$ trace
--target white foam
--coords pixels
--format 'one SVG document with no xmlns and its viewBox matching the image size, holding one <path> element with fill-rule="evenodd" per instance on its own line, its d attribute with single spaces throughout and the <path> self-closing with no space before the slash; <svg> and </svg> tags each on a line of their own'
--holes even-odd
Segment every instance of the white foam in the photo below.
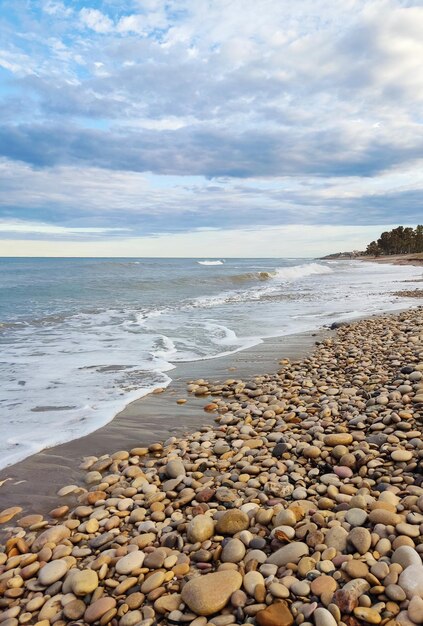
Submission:
<svg viewBox="0 0 423 626">
<path fill-rule="evenodd" d="M 277 268 L 275 275 L 277 279 L 285 281 L 292 281 L 318 274 L 328 274 L 333 272 L 333 269 L 327 265 L 315 263 L 306 264 L 290 267 L 285 267 Z"/>
<path fill-rule="evenodd" d="M 198 264 L 205 266 L 212 266 L 223 265 L 224 263 L 224 261 L 220 260 L 204 260 L 202 261 L 197 261 Z"/>
</svg>

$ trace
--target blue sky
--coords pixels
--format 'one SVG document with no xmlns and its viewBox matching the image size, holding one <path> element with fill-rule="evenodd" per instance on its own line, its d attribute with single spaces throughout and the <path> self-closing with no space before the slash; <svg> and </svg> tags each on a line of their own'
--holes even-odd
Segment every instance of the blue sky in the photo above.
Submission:
<svg viewBox="0 0 423 626">
<path fill-rule="evenodd" d="M 389 226 L 422 222 L 423 96 L 423 2 L 394 0 L 301 0 L 166 0 L 1 0 L 0 39 L 0 255 L 201 255 L 310 256 L 347 248 L 360 248 Z"/>
</svg>

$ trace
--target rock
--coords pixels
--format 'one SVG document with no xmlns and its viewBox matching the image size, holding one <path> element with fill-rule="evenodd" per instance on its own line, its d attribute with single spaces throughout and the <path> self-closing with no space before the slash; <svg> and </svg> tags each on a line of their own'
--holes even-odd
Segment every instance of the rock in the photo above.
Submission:
<svg viewBox="0 0 423 626">
<path fill-rule="evenodd" d="M 223 550 L 221 556 L 221 561 L 224 562 L 234 563 L 238 563 L 244 558 L 246 551 L 245 545 L 240 540 L 236 538 L 232 538 L 224 545 Z"/>
<path fill-rule="evenodd" d="M 195 614 L 207 616 L 216 613 L 225 607 L 233 593 L 241 588 L 242 582 L 242 576 L 236 571 L 228 570 L 226 571 L 219 571 L 202 576 L 190 579 L 182 589 L 182 600 Z"/>
<path fill-rule="evenodd" d="M 392 563 L 399 563 L 404 570 L 411 565 L 422 565 L 422 560 L 420 556 L 416 550 L 410 546 L 404 545 L 396 549 L 392 555 L 391 560 Z"/>
<path fill-rule="evenodd" d="M 50 528 L 41 533 L 34 541 L 31 547 L 32 552 L 37 552 L 47 543 L 59 544 L 62 540 L 67 538 L 71 535 L 69 528 L 63 525 L 59 525 Z"/>
<path fill-rule="evenodd" d="M 70 620 L 78 620 L 85 614 L 86 606 L 82 600 L 76 599 L 69 602 L 64 606 L 63 611 L 64 615 Z"/>
<path fill-rule="evenodd" d="M 176 593 L 169 595 L 163 595 L 156 600 L 154 604 L 154 608 L 158 613 L 163 614 L 168 613 L 175 610 L 178 610 L 182 602 L 181 595 Z"/>
<path fill-rule="evenodd" d="M 265 586 L 265 582 L 262 574 L 256 571 L 248 571 L 244 576 L 243 582 L 243 586 L 247 593 L 252 597 L 254 597 L 256 587 L 259 585 Z"/>
<path fill-rule="evenodd" d="M 343 588 L 336 591 L 333 598 L 333 602 L 337 605 L 342 613 L 350 613 L 357 607 L 359 598 L 371 587 L 365 579 L 354 579 L 345 584 Z"/>
<path fill-rule="evenodd" d="M 212 518 L 208 515 L 197 515 L 190 521 L 187 527 L 187 538 L 191 543 L 202 542 L 210 538 L 214 535 L 214 522 Z"/>
<path fill-rule="evenodd" d="M 372 510 L 369 514 L 369 520 L 374 524 L 394 525 L 395 526 L 402 522 L 402 517 L 394 512 L 389 511 L 385 509 L 380 509 L 379 508 Z"/>
<path fill-rule="evenodd" d="M 338 445 L 343 445 L 347 446 L 353 442 L 353 436 L 349 433 L 337 433 L 333 434 L 329 434 L 324 436 L 324 444 L 329 447 L 334 447 Z"/>
<path fill-rule="evenodd" d="M 353 612 L 355 617 L 367 623 L 374 624 L 379 624 L 382 620 L 381 615 L 375 610 L 371 608 L 363 607 L 356 607 Z"/>
<path fill-rule="evenodd" d="M 131 552 L 118 560 L 115 567 L 118 574 L 123 574 L 127 575 L 138 569 L 142 567 L 144 561 L 145 555 L 142 551 L 138 550 Z"/>
<path fill-rule="evenodd" d="M 301 542 L 293 542 L 281 548 L 275 552 L 267 558 L 266 563 L 274 564 L 279 567 L 287 564 L 288 563 L 298 563 L 301 558 L 302 557 L 309 554 L 309 548 L 305 543 Z"/>
<path fill-rule="evenodd" d="M 348 542 L 356 549 L 359 554 L 363 555 L 369 551 L 371 546 L 371 535 L 368 529 L 360 527 L 354 527 L 348 535 Z"/>
<path fill-rule="evenodd" d="M 116 600 L 113 598 L 107 596 L 103 596 L 87 607 L 84 616 L 84 620 L 88 623 L 92 623 L 98 621 L 105 614 L 116 606 Z"/>
<path fill-rule="evenodd" d="M 367 512 L 361 509 L 357 508 L 352 508 L 347 511 L 345 515 L 345 521 L 349 523 L 352 527 L 363 526 L 367 519 Z"/>
<path fill-rule="evenodd" d="M 98 574 L 93 570 L 91 569 L 77 570 L 72 576 L 70 584 L 73 593 L 77 596 L 84 596 L 93 592 L 98 586 Z"/>
<path fill-rule="evenodd" d="M 256 621 L 259 626 L 292 626 L 294 622 L 294 618 L 286 602 L 282 601 L 270 605 L 266 609 L 259 611 L 256 615 Z"/>
<path fill-rule="evenodd" d="M 224 513 L 218 520 L 216 526 L 216 532 L 219 534 L 233 535 L 240 531 L 245 530 L 249 528 L 249 518 L 247 514 L 242 511 L 236 509 L 232 509 Z"/>
<path fill-rule="evenodd" d="M 178 459 L 174 459 L 169 461 L 166 465 L 165 472 L 166 470 L 166 475 L 170 478 L 177 478 L 181 476 L 186 476 L 186 471 L 182 461 Z"/>
<path fill-rule="evenodd" d="M 410 461 L 413 457 L 413 455 L 411 451 L 402 449 L 397 449 L 391 453 L 391 457 L 393 461 L 398 462 L 406 462 Z"/>
<path fill-rule="evenodd" d="M 320 575 L 311 581 L 311 592 L 315 595 L 320 597 L 323 594 L 327 594 L 335 592 L 337 588 L 337 584 L 335 580 L 330 576 L 324 575 Z"/>
<path fill-rule="evenodd" d="M 160 571 L 155 572 L 147 577 L 141 585 L 141 593 L 147 594 L 161 586 L 164 581 L 165 577 L 165 571 Z"/>
<path fill-rule="evenodd" d="M 14 506 L 16 507 L 10 507 L 0 512 L 0 524 L 2 524 L 6 523 L 12 519 L 13 517 L 22 512 L 23 509 L 18 506 Z"/>
<path fill-rule="evenodd" d="M 38 579 L 41 585 L 45 586 L 49 586 L 62 578 L 68 570 L 68 563 L 64 560 L 58 559 L 48 563 L 42 567 L 39 571 L 38 575 Z"/>
<path fill-rule="evenodd" d="M 313 615 L 315 626 L 337 626 L 337 622 L 329 610 L 324 608 L 320 607 L 314 611 Z"/>
<path fill-rule="evenodd" d="M 325 536 L 325 543 L 329 548 L 331 547 L 335 548 L 339 552 L 344 552 L 346 548 L 347 542 L 348 533 L 343 527 L 339 526 L 334 527 L 329 529 Z"/>
<path fill-rule="evenodd" d="M 399 586 L 403 589 L 407 596 L 407 598 L 412 599 L 413 596 L 418 596 L 423 598 L 423 564 L 419 565 L 411 565 L 406 568 L 401 574 L 398 581 Z"/>
<path fill-rule="evenodd" d="M 416 624 L 423 624 L 423 599 L 418 596 L 414 596 L 410 601 L 407 609 L 407 613 L 410 620 Z"/>
</svg>

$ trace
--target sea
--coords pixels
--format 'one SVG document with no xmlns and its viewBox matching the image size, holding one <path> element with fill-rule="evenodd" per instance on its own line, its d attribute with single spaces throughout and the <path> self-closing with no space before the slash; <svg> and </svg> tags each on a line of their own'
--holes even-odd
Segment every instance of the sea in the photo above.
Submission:
<svg viewBox="0 0 423 626">
<path fill-rule="evenodd" d="M 263 259 L 171 259 L 82 258 L 78 259 L 1 258 L 0 268 L 0 467 L 11 465 L 43 449 L 92 432 L 108 422 L 129 403 L 159 387 L 168 386 L 176 363 L 218 358 L 261 343 L 263 339 L 314 330 L 334 322 L 350 320 L 366 315 L 393 311 L 415 305 L 417 301 L 392 295 L 399 289 L 419 287 L 422 268 L 375 264 L 356 261 L 327 261 L 297 258 Z"/>
</svg>

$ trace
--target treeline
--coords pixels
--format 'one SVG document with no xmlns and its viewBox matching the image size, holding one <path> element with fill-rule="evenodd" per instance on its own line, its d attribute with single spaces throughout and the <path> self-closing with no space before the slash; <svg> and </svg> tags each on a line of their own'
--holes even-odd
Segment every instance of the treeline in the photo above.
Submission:
<svg viewBox="0 0 423 626">
<path fill-rule="evenodd" d="M 423 225 L 419 225 L 414 228 L 400 226 L 390 231 L 383 232 L 377 241 L 372 241 L 367 247 L 366 254 L 374 256 L 387 255 L 394 255 L 416 253 L 423 252 Z"/>
</svg>

